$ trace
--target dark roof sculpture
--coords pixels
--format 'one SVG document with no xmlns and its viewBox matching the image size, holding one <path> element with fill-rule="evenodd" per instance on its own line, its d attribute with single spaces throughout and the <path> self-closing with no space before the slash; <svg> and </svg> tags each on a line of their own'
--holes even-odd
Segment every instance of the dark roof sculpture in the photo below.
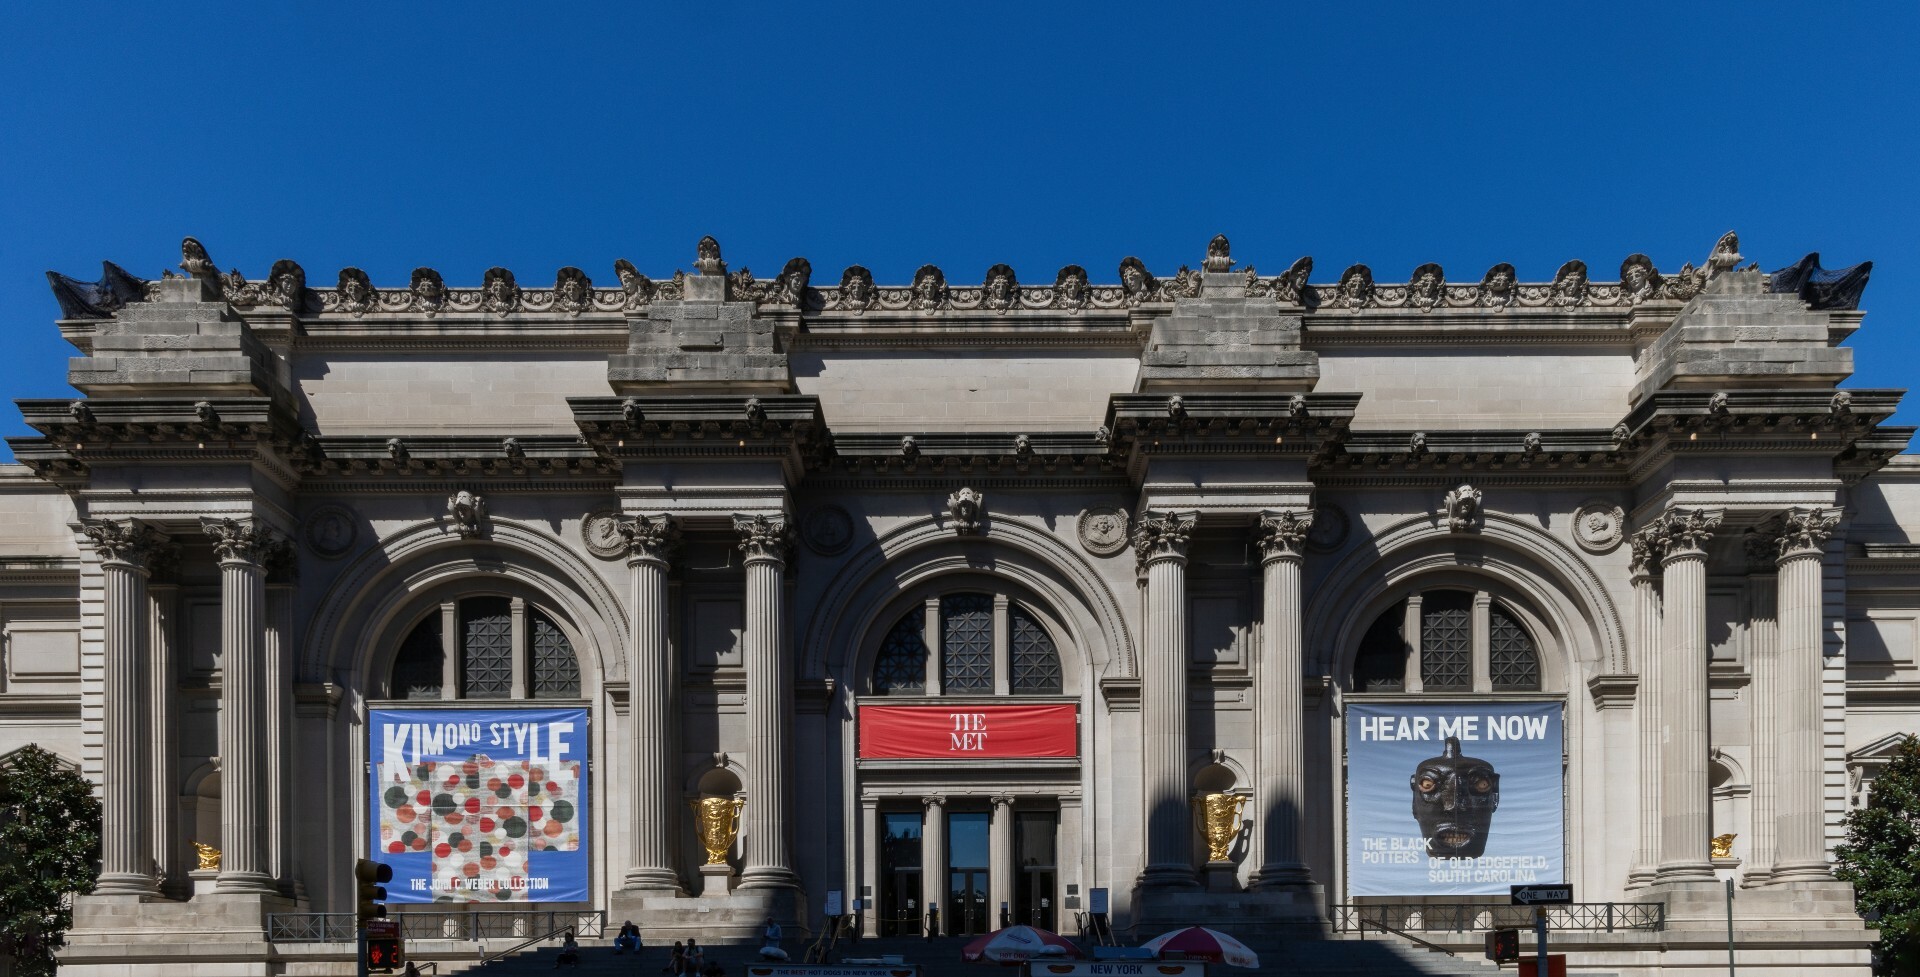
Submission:
<svg viewBox="0 0 1920 977">
<path fill-rule="evenodd" d="M 52 271 L 45 272 L 64 319 L 102 319 L 112 317 L 116 311 L 128 303 L 143 300 L 147 282 L 132 275 L 110 261 L 102 261 L 103 277 L 96 282 L 87 282 Z"/>
<path fill-rule="evenodd" d="M 1812 252 L 1795 264 L 1770 273 L 1769 291 L 1777 293 L 1796 293 L 1813 310 L 1856 311 L 1874 265 L 1870 260 L 1843 269 L 1827 270 L 1821 267 L 1819 252 Z"/>
</svg>

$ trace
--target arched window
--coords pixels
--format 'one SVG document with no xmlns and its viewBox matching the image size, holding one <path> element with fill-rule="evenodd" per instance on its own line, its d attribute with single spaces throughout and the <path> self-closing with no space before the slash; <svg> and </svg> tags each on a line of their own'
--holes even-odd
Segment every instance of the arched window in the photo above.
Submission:
<svg viewBox="0 0 1920 977">
<path fill-rule="evenodd" d="M 1531 637 L 1506 608 L 1496 602 L 1490 607 L 1489 648 L 1489 668 L 1492 688 L 1503 691 L 1537 691 L 1541 688 L 1539 660 Z"/>
<path fill-rule="evenodd" d="M 994 691 L 994 642 L 993 599 L 976 593 L 948 596 L 942 602 L 942 681 L 945 692 L 990 694 Z"/>
<path fill-rule="evenodd" d="M 1009 610 L 1011 634 L 1011 690 L 1017 694 L 1060 694 L 1062 690 L 1062 672 L 1058 654 L 1051 637 L 1026 609 L 1015 603 Z"/>
<path fill-rule="evenodd" d="M 1063 691 L 1063 670 L 1053 636 L 1033 609 L 1005 596 L 983 593 L 955 593 L 933 598 L 905 613 L 888 631 L 876 651 L 871 678 L 872 695 L 968 694 L 989 695 L 1002 690 L 1013 694 L 1056 695 Z M 930 626 L 938 643 L 927 640 Z"/>
<path fill-rule="evenodd" d="M 393 661 L 388 694 L 395 699 L 418 700 L 465 699 L 574 699 L 580 696 L 581 681 L 579 663 L 569 640 L 551 616 L 517 597 L 477 596 L 442 603 L 406 636 Z"/>
<path fill-rule="evenodd" d="M 1353 661 L 1352 689 L 1357 692 L 1529 692 L 1543 689 L 1541 658 L 1535 641 L 1519 613 L 1489 593 L 1437 588 L 1414 594 L 1386 609 L 1363 634 Z"/>
<path fill-rule="evenodd" d="M 924 615 L 917 609 L 901 619 L 888 634 L 882 645 L 874 667 L 873 693 L 884 695 L 924 694 L 928 651 L 923 637 Z"/>
</svg>

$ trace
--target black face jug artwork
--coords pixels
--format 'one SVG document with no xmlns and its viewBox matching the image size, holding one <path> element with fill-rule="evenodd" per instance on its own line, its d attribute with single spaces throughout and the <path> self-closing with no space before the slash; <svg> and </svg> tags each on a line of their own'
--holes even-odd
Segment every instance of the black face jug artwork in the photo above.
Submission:
<svg viewBox="0 0 1920 977">
<path fill-rule="evenodd" d="M 1442 755 L 1423 760 L 1410 778 L 1412 812 L 1427 843 L 1429 857 L 1464 858 L 1480 857 L 1485 851 L 1492 816 L 1499 804 L 1499 774 L 1485 760 L 1461 755 L 1459 738 L 1447 737 Z"/>
</svg>

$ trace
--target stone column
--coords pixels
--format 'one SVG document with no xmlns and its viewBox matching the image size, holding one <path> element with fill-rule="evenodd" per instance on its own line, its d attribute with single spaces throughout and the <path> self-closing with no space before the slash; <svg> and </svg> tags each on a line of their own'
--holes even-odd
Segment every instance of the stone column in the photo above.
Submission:
<svg viewBox="0 0 1920 977">
<path fill-rule="evenodd" d="M 1708 704 L 1706 622 L 1706 547 L 1722 517 L 1718 512 L 1674 508 L 1662 515 L 1659 527 L 1664 547 L 1663 644 L 1658 684 L 1660 719 L 1664 732 L 1663 754 L 1661 858 L 1656 879 L 1660 882 L 1712 882 L 1715 877 L 1709 857 L 1710 803 L 1708 772 Z"/>
<path fill-rule="evenodd" d="M 147 677 L 150 690 L 149 735 L 150 758 L 148 775 L 152 822 L 152 840 L 157 880 L 168 896 L 183 897 L 191 893 L 187 866 L 181 863 L 179 777 L 178 700 L 175 629 L 179 587 L 171 581 L 171 568 L 177 561 L 177 549 L 168 547 L 156 550 L 149 562 L 150 577 L 147 584 L 151 613 L 148 625 L 149 655 Z"/>
<path fill-rule="evenodd" d="M 287 539 L 275 539 L 265 555 L 268 578 L 265 592 L 263 644 L 264 729 L 260 732 L 265 741 L 267 760 L 265 770 L 268 870 L 284 895 L 295 895 L 294 821 L 291 788 L 293 765 L 291 738 L 294 719 L 292 686 L 294 645 L 292 630 L 293 605 L 292 550 Z"/>
<path fill-rule="evenodd" d="M 1660 865 L 1662 746 L 1663 727 L 1659 719 L 1660 685 L 1658 675 L 1662 657 L 1662 626 L 1658 571 L 1663 548 L 1657 523 L 1629 537 L 1634 608 L 1634 637 L 1632 652 L 1638 672 L 1636 695 L 1639 749 L 1639 846 L 1628 876 L 1629 888 L 1652 883 Z"/>
<path fill-rule="evenodd" d="M 617 524 L 625 540 L 632 583 L 631 601 L 633 612 L 629 666 L 630 785 L 627 797 L 631 806 L 632 860 L 624 878 L 624 888 L 665 890 L 678 895 L 684 891 L 673 863 L 674 835 L 680 792 L 675 781 L 675 723 L 680 712 L 674 697 L 675 670 L 669 628 L 669 560 L 678 540 L 678 529 L 670 516 L 637 516 Z M 750 797 L 745 813 L 749 816 L 760 800 Z"/>
<path fill-rule="evenodd" d="M 744 817 L 748 852 L 741 876 L 741 888 L 792 887 L 799 881 L 791 866 L 788 832 L 790 821 L 786 707 L 791 695 L 790 667 L 784 655 L 784 574 L 788 545 L 788 527 L 785 515 L 735 515 L 734 522 L 745 557 L 746 591 L 746 627 L 743 641 L 751 760 Z"/>
<path fill-rule="evenodd" d="M 94 891 L 98 894 L 157 896 L 154 868 L 151 799 L 149 783 L 149 629 L 152 612 L 147 592 L 150 559 L 167 538 L 148 527 L 134 521 L 101 520 L 84 523 L 83 530 L 101 559 L 103 578 L 104 656 L 103 705 L 102 837 L 101 868 Z"/>
<path fill-rule="evenodd" d="M 1185 573 L 1189 541 L 1197 523 L 1198 512 L 1148 514 L 1141 519 L 1132 539 L 1147 580 L 1142 701 L 1143 789 L 1146 819 L 1146 863 L 1140 884 L 1149 887 L 1194 887 L 1196 883 L 1191 857 L 1191 830 L 1188 792 L 1187 705 L 1188 630 Z"/>
<path fill-rule="evenodd" d="M 1258 542 L 1262 553 L 1263 602 L 1258 665 L 1256 671 L 1259 743 L 1254 780 L 1254 810 L 1258 864 L 1253 880 L 1254 888 L 1309 887 L 1313 881 L 1300 849 L 1300 826 L 1305 804 L 1305 780 L 1301 600 L 1304 545 L 1314 516 L 1310 511 L 1283 510 L 1261 514 Z"/>
<path fill-rule="evenodd" d="M 1821 707 L 1822 635 L 1822 564 L 1825 545 L 1839 519 L 1834 510 L 1796 508 L 1787 513 L 1779 543 L 1777 601 L 1779 658 L 1778 695 L 1772 702 L 1756 701 L 1756 708 L 1774 708 L 1778 717 L 1775 881 L 1812 881 L 1831 879 L 1825 848 L 1822 780 Z"/>
<path fill-rule="evenodd" d="M 860 801 L 860 866 L 858 889 L 849 895 L 861 900 L 857 923 L 859 935 L 879 936 L 877 904 L 880 886 L 879 867 L 881 848 L 879 840 L 880 820 L 877 797 L 862 797 Z"/>
<path fill-rule="evenodd" d="M 924 933 L 929 908 L 944 902 L 947 882 L 945 796 L 934 795 L 921 798 L 925 811 L 922 832 L 922 891 L 920 903 L 921 926 Z"/>
<path fill-rule="evenodd" d="M 231 893 L 270 893 L 277 890 L 270 870 L 266 818 L 268 747 L 262 728 L 267 719 L 264 666 L 265 640 L 265 559 L 276 540 L 272 531 L 250 520 L 205 520 L 203 529 L 212 540 L 221 573 L 221 638 L 222 664 L 219 739 L 221 762 L 222 860 L 216 891 Z"/>
<path fill-rule="evenodd" d="M 989 870 L 989 930 L 1001 928 L 999 912 L 1003 902 L 1011 913 L 1017 867 L 1014 853 L 1013 818 L 1014 797 L 1001 795 L 991 798 Z"/>
<path fill-rule="evenodd" d="M 1777 575 L 1778 539 L 1774 535 L 1751 532 L 1747 538 L 1749 616 L 1748 635 L 1750 681 L 1748 692 L 1752 730 L 1752 753 L 1749 767 L 1751 816 L 1742 882 L 1749 887 L 1770 881 L 1775 854 L 1775 799 L 1777 795 L 1777 711 L 1772 705 L 1778 698 L 1780 660 L 1777 600 Z"/>
</svg>

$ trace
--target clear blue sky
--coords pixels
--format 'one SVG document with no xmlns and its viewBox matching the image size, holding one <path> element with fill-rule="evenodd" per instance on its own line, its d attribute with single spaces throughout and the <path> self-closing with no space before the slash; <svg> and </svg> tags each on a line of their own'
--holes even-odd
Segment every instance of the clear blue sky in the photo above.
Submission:
<svg viewBox="0 0 1920 977">
<path fill-rule="evenodd" d="M 1198 261 L 1211 234 L 1229 233 L 1236 257 L 1274 273 L 1309 253 L 1325 278 L 1357 260 L 1395 281 L 1430 259 L 1467 281 L 1503 259 L 1537 281 L 1576 256 L 1604 275 L 1637 250 L 1666 270 L 1703 259 L 1720 232 L 1738 229 L 1745 254 L 1770 270 L 1819 249 L 1830 267 L 1875 260 L 1851 386 L 1917 386 L 1920 4 L 1407 4 L 1308 14 L 1289 5 L 824 4 L 813 10 L 754 4 L 611 5 L 438 3 L 94 4 L 22 2 L 0 14 L 0 330 L 0 396 L 68 396 L 46 268 L 92 279 L 104 257 L 148 278 L 177 262 L 180 236 L 198 235 L 218 263 L 260 278 L 275 258 L 294 257 L 323 285 L 349 264 L 392 286 L 423 264 L 469 286 L 496 263 L 539 285 L 570 263 L 609 283 L 616 257 L 657 275 L 690 265 L 696 238 L 716 234 L 731 264 L 769 276 L 799 253 L 827 280 L 854 261 L 897 283 L 928 260 L 967 283 L 1001 260 L 1035 282 L 1073 261 L 1107 282 L 1129 252 L 1160 270 Z M 0 434 L 28 433 L 11 406 L 0 407 Z M 1920 394 L 1897 420 L 1920 424 Z"/>
</svg>

